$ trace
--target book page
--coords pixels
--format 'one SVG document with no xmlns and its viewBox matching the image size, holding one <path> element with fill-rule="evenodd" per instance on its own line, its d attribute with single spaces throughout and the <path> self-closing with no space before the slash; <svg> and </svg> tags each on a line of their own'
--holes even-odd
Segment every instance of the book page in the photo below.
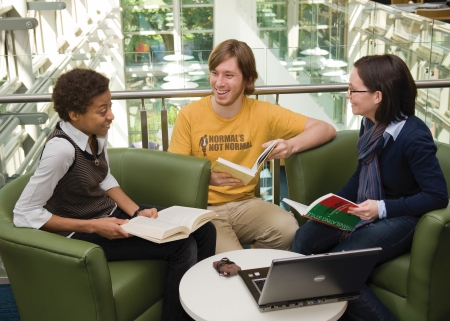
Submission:
<svg viewBox="0 0 450 321">
<path fill-rule="evenodd" d="M 132 235 L 134 235 L 153 242 L 159 244 L 173 241 L 181 239 L 184 239 L 189 237 L 189 234 L 179 232 L 162 239 L 154 238 L 150 236 L 143 234 L 136 233 Z"/>
<path fill-rule="evenodd" d="M 309 206 L 287 199 L 283 199 L 284 202 L 292 207 L 301 215 L 314 220 L 345 230 L 352 230 L 355 225 L 360 221 L 359 217 L 348 213 L 349 207 L 358 207 L 358 205 L 350 201 L 331 193 L 329 193 L 317 199 Z"/>
<path fill-rule="evenodd" d="M 210 210 L 177 206 L 173 206 L 166 209 L 159 211 L 157 221 L 162 221 L 170 224 L 184 226 L 188 228 L 191 231 L 195 230 L 197 222 L 203 218 L 210 218 L 216 216 L 215 212 Z"/>
<path fill-rule="evenodd" d="M 214 164 L 211 171 L 218 172 L 229 173 L 233 177 L 239 179 L 246 185 L 255 177 L 257 172 L 254 172 L 250 169 L 240 165 L 235 164 L 226 160 L 219 158 Z"/>
<path fill-rule="evenodd" d="M 182 232 L 188 235 L 190 230 L 185 227 L 176 225 L 172 223 L 165 221 L 151 218 L 143 216 L 138 216 L 131 219 L 126 223 L 120 226 L 128 233 L 139 236 L 145 235 L 157 239 L 161 240 L 169 236 L 177 233 Z"/>
<path fill-rule="evenodd" d="M 304 215 L 308 212 L 308 206 L 305 205 L 286 198 L 283 198 L 283 202 L 289 205 L 296 210 L 299 214 L 303 216 Z"/>
<path fill-rule="evenodd" d="M 252 168 L 252 170 L 257 171 L 260 165 L 265 161 L 276 145 L 278 141 L 278 139 L 277 139 L 263 151 L 258 158 Z"/>
<path fill-rule="evenodd" d="M 253 176 L 257 173 L 254 170 L 238 164 L 236 164 L 232 162 L 225 159 L 219 157 L 216 162 L 216 163 L 218 162 L 223 164 L 231 168 L 233 168 L 246 174 L 252 176 Z M 217 166 L 214 166 L 213 167 L 214 170 L 214 167 L 217 169 Z M 230 172 L 225 172 L 228 173 Z"/>
<path fill-rule="evenodd" d="M 252 168 L 248 168 L 244 166 L 240 165 L 219 157 L 212 167 L 212 171 L 217 172 L 229 173 L 233 177 L 239 179 L 246 185 L 257 175 L 259 168 L 264 162 L 267 158 L 276 145 L 278 141 L 278 139 L 271 143 L 269 147 L 268 147 L 260 154 Z"/>
</svg>

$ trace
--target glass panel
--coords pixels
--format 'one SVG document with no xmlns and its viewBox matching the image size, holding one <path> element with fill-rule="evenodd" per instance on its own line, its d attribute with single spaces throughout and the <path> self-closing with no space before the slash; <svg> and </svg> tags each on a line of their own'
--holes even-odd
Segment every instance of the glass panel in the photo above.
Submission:
<svg viewBox="0 0 450 321">
<path fill-rule="evenodd" d="M 148 131 L 149 139 L 149 145 L 155 149 L 161 149 L 158 147 L 162 146 L 161 133 L 158 138 L 158 132 L 161 127 L 161 115 L 160 113 L 162 104 L 160 100 L 148 99 L 144 101 L 147 112 Z M 129 121 L 129 140 L 130 146 L 137 147 L 142 147 L 141 122 L 141 116 L 140 112 L 141 108 L 141 100 L 127 100 L 127 105 Z"/>
<path fill-rule="evenodd" d="M 167 51 L 173 51 L 174 44 L 173 35 L 169 34 L 163 34 L 159 35 L 127 35 L 124 37 L 125 51 L 125 61 L 127 66 L 132 65 L 142 65 L 146 64 L 148 66 L 153 63 L 163 62 L 164 61 L 163 57 L 166 55 Z"/>
<path fill-rule="evenodd" d="M 192 69 L 183 75 L 189 82 L 193 82 L 198 84 L 198 88 L 210 88 L 209 79 L 208 81 L 209 71 L 208 65 L 207 63 L 211 50 L 197 50 L 190 52 L 194 59 L 190 60 L 188 66 Z"/>
<path fill-rule="evenodd" d="M 213 30 L 213 7 L 182 7 L 182 20 L 183 30 Z"/>
<path fill-rule="evenodd" d="M 450 79 L 450 24 L 435 20 L 432 25 L 431 32 L 432 37 L 430 37 L 432 42 L 431 54 L 430 69 L 430 79 Z"/>
<path fill-rule="evenodd" d="M 262 28 L 269 27 L 280 28 L 285 29 L 287 16 L 287 6 L 284 4 L 261 4 L 257 3 L 257 23 L 258 27 Z"/>
<path fill-rule="evenodd" d="M 132 6 L 151 5 L 157 6 L 166 5 L 171 5 L 173 4 L 173 0 L 121 0 L 121 5 L 124 6 Z"/>
<path fill-rule="evenodd" d="M 125 81 L 127 90 L 171 89 L 208 88 L 209 84 L 207 77 L 209 73 L 207 62 L 211 50 L 192 50 L 190 46 L 185 48 L 184 52 L 165 51 L 157 49 L 157 43 L 155 46 L 151 46 L 151 51 L 146 53 L 134 52 L 127 52 L 126 55 Z M 160 42 L 160 49 L 165 48 Z M 212 42 L 212 35 L 206 35 L 210 36 Z M 200 36 L 203 34 L 194 34 Z"/>
<path fill-rule="evenodd" d="M 214 0 L 182 0 L 182 5 L 188 5 L 192 4 L 196 5 L 201 4 L 213 4 L 214 2 Z"/>
<path fill-rule="evenodd" d="M 149 142 L 149 146 L 151 149 L 162 150 L 161 114 L 162 103 L 162 99 L 146 99 L 144 102 L 147 115 Z M 142 107 L 140 100 L 127 100 L 127 105 L 129 121 L 129 139 L 130 147 L 142 147 L 141 122 L 141 116 L 140 111 Z M 171 98 L 165 100 L 165 106 L 167 110 L 169 133 L 169 140 L 170 140 L 174 124 L 179 111 L 181 108 L 191 102 L 200 99 L 195 97 L 193 98 Z"/>
<path fill-rule="evenodd" d="M 132 9 L 123 9 L 122 15 L 123 19 L 123 31 L 126 32 L 151 31 L 172 31 L 174 26 L 173 21 L 173 10 L 170 8 L 153 9 L 139 8 L 134 8 Z"/>
<path fill-rule="evenodd" d="M 424 18 L 411 13 L 370 1 L 358 0 L 350 0 L 346 2 L 300 0 L 298 10 L 298 18 L 286 22 L 288 29 L 298 25 L 298 39 L 287 38 L 287 33 L 280 28 L 274 28 L 264 13 L 271 15 L 275 6 L 283 7 L 283 2 L 257 1 L 259 36 L 268 45 L 271 56 L 276 58 L 281 66 L 290 74 L 282 79 L 283 83 L 292 84 L 346 83 L 354 61 L 365 55 L 389 53 L 399 56 L 406 62 L 415 80 L 438 79 L 448 79 L 450 75 L 450 31 L 449 24 Z M 417 109 L 441 137 L 448 142 L 449 114 L 449 89 L 422 89 L 418 90 Z M 344 93 L 316 93 L 308 94 L 322 111 L 341 129 L 358 128 L 360 118 L 352 114 Z M 264 85 L 278 85 L 281 78 L 274 74 L 267 73 Z M 266 64 L 270 65 L 271 61 L 267 59 Z"/>
<path fill-rule="evenodd" d="M 213 48 L 213 33 L 189 33 L 183 32 L 183 52 L 188 55 L 194 55 L 194 60 L 207 62 L 210 54 Z"/>
</svg>

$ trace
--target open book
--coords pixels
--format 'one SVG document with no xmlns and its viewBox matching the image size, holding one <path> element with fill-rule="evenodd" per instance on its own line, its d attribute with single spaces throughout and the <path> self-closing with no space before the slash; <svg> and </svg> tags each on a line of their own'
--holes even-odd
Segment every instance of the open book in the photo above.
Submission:
<svg viewBox="0 0 450 321">
<path fill-rule="evenodd" d="M 284 198 L 282 201 L 289 205 L 297 211 L 300 215 L 344 230 L 352 230 L 361 219 L 357 216 L 348 213 L 349 207 L 358 207 L 358 205 L 350 201 L 331 193 L 329 193 L 317 199 L 309 206 Z"/>
<path fill-rule="evenodd" d="M 203 225 L 218 215 L 213 211 L 209 210 L 178 206 L 173 206 L 158 212 L 158 218 L 154 219 L 143 216 L 138 216 L 129 220 L 129 221 L 121 226 L 127 233 L 149 240 L 156 243 L 163 243 L 177 240 L 187 238 L 190 234 Z"/>
<path fill-rule="evenodd" d="M 240 165 L 234 163 L 219 157 L 212 167 L 212 171 L 217 172 L 228 173 L 233 177 L 239 179 L 246 185 L 256 176 L 260 168 L 277 144 L 278 140 L 276 140 L 263 151 L 257 159 L 252 168 L 248 168 L 244 166 Z"/>
</svg>

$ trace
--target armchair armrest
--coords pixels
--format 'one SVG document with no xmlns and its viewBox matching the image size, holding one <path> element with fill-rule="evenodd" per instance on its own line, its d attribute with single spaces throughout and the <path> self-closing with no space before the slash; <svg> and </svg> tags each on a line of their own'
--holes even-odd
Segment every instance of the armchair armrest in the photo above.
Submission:
<svg viewBox="0 0 450 321">
<path fill-rule="evenodd" d="M 450 286 L 450 278 L 446 277 L 450 268 L 450 259 L 448 252 L 450 245 L 450 204 L 447 208 L 429 212 L 422 216 L 416 228 L 413 241 L 411 252 L 389 261 L 376 268 L 371 276 L 370 283 L 383 303 L 401 320 L 446 320 L 450 314 L 450 307 L 443 298 L 448 297 Z"/>
<path fill-rule="evenodd" d="M 48 320 L 57 319 L 62 315 L 71 315 L 79 317 L 84 320 L 94 319 L 99 320 L 114 320 L 115 318 L 109 269 L 102 249 L 97 245 L 82 241 L 64 238 L 58 235 L 40 230 L 14 227 L 12 220 L 14 206 L 28 180 L 31 175 L 29 174 L 18 178 L 0 189 L 0 254 L 11 283 L 14 284 L 13 291 L 22 319 L 27 320 L 37 319 L 33 312 L 42 310 Z M 25 301 L 27 306 L 21 306 Z"/>
<path fill-rule="evenodd" d="M 64 238 L 55 234 L 34 229 L 9 227 L 1 225 L 0 252 L 11 283 L 15 284 L 13 291 L 22 318 L 26 320 L 34 320 L 34 315 L 27 315 L 28 311 L 45 311 L 46 317 L 50 320 L 63 315 L 76 315 L 85 320 L 91 319 L 96 315 L 97 320 L 115 320 L 111 280 L 107 263 L 102 249 L 94 244 L 77 240 Z M 26 307 L 19 306 L 26 301 Z M 48 306 L 51 301 L 52 307 Z M 90 292 L 85 291 L 90 288 Z"/>
<path fill-rule="evenodd" d="M 447 208 L 433 211 L 423 215 L 418 224 L 415 233 L 411 251 L 411 258 L 410 267 L 408 275 L 408 302 L 411 308 L 411 313 L 419 313 L 419 311 L 431 311 L 434 316 L 423 316 L 429 320 L 442 320 L 448 318 L 450 311 L 448 304 L 442 302 L 443 298 L 448 297 L 450 286 L 450 278 L 448 274 L 450 270 L 450 258 L 449 254 L 450 244 L 450 203 Z M 424 303 L 431 307 L 425 310 Z M 417 311 L 413 311 L 416 309 L 411 307 L 417 307 Z M 415 318 L 411 314 L 411 320 Z"/>
</svg>

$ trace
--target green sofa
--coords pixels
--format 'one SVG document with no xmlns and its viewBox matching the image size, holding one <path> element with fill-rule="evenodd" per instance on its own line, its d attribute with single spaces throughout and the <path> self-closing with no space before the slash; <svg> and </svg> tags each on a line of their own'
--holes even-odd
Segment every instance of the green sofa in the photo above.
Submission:
<svg viewBox="0 0 450 321">
<path fill-rule="evenodd" d="M 22 321 L 56 320 L 96 321 L 161 320 L 163 282 L 165 273 L 165 262 L 156 260 L 140 261 L 107 262 L 101 248 L 91 243 L 69 239 L 40 230 L 14 227 L 12 222 L 14 206 L 31 175 L 27 174 L 18 178 L 0 189 L 0 255 L 4 263 Z M 208 160 L 163 152 L 141 149 L 118 148 L 109 150 L 109 155 L 111 171 L 123 189 L 135 202 L 163 206 L 177 205 L 202 208 L 206 208 L 211 165 Z"/>
<path fill-rule="evenodd" d="M 399 321 L 450 321 L 450 305 L 447 301 L 450 297 L 450 205 L 445 209 L 437 210 L 425 214 L 421 217 L 415 232 L 411 252 L 376 267 L 369 280 L 369 285 L 380 299 L 386 305 Z M 357 152 L 356 143 L 358 139 L 358 131 L 347 130 L 338 132 L 337 137 L 328 143 L 305 152 L 292 155 L 285 163 L 289 194 L 289 198 L 304 204 L 309 204 L 319 197 L 327 193 L 336 192 L 343 186 L 354 172 L 357 166 Z M 446 178 L 448 191 L 450 191 L 450 145 L 437 142 L 438 149 L 437 156 Z M 298 213 L 294 213 L 301 225 L 305 222 L 304 218 L 299 217 Z"/>
</svg>

